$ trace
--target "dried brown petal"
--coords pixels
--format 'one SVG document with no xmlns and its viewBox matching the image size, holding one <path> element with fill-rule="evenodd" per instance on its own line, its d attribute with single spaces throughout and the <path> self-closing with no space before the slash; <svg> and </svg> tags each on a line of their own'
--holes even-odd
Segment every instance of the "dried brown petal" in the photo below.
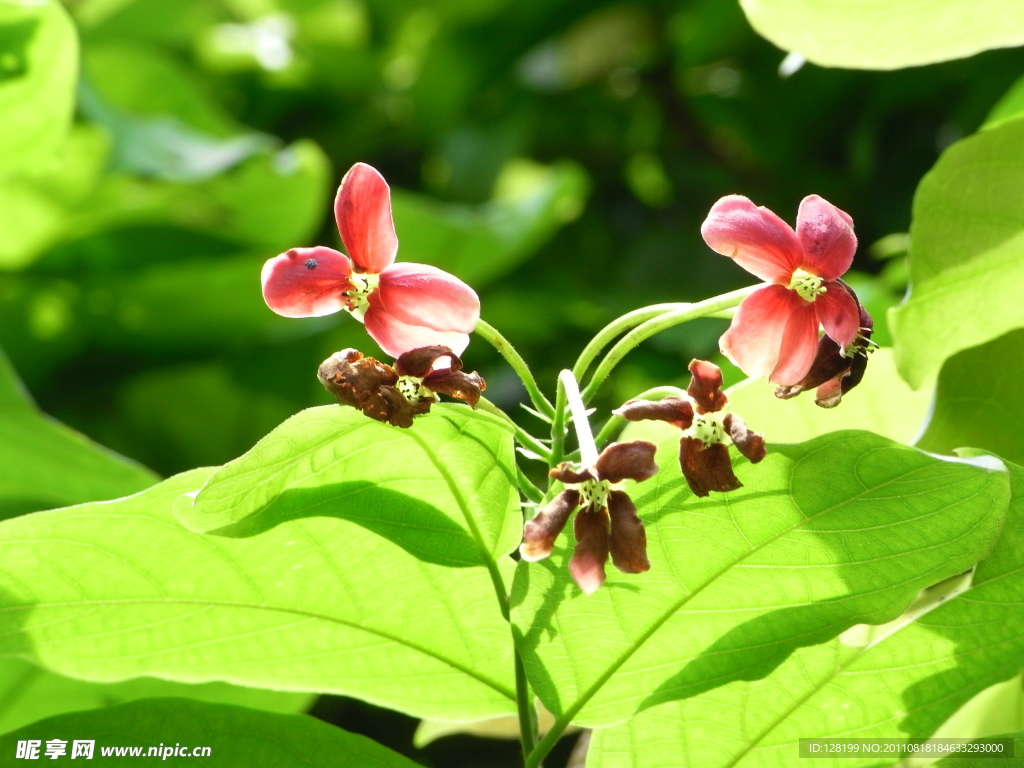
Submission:
<svg viewBox="0 0 1024 768">
<path fill-rule="evenodd" d="M 558 480 L 563 483 L 580 483 L 597 479 L 596 471 L 588 467 L 577 470 L 573 468 L 572 462 L 562 462 L 549 472 L 549 476 Z"/>
<path fill-rule="evenodd" d="M 740 417 L 734 414 L 727 414 L 723 420 L 723 426 L 737 448 L 751 463 L 757 463 L 765 457 L 766 453 L 764 439 L 762 434 L 751 431 Z"/>
<path fill-rule="evenodd" d="M 659 420 L 667 422 L 680 429 L 688 429 L 692 424 L 694 413 L 691 401 L 680 397 L 668 397 L 659 401 L 631 400 L 613 412 L 631 421 L 652 420 Z"/>
<path fill-rule="evenodd" d="M 629 442 L 613 444 L 604 449 L 598 458 L 594 468 L 599 478 L 615 484 L 628 478 L 640 482 L 654 476 L 659 470 L 653 459 L 657 448 L 653 443 L 642 441 L 633 441 Z"/>
<path fill-rule="evenodd" d="M 611 523 L 610 540 L 610 551 L 613 563 L 621 571 L 627 573 L 641 573 L 649 570 L 650 564 L 646 552 L 646 537 L 643 524 L 638 517 L 636 507 L 624 491 L 613 491 L 609 494 L 608 503 Z"/>
<path fill-rule="evenodd" d="M 404 353 L 397 358 L 395 365 L 396 372 L 401 376 L 410 376 L 421 379 L 427 377 L 431 372 L 436 361 L 444 356 L 450 358 L 450 365 L 444 367 L 453 371 L 460 371 L 463 365 L 461 359 L 453 353 L 451 349 L 442 345 L 435 345 L 426 347 L 417 348 Z"/>
<path fill-rule="evenodd" d="M 609 553 L 609 527 L 610 523 L 607 509 L 587 507 L 578 512 L 574 521 L 574 532 L 577 543 L 569 565 L 570 572 L 574 580 L 584 593 L 589 595 L 596 591 L 605 581 L 605 566 Z"/>
<path fill-rule="evenodd" d="M 476 372 L 468 374 L 456 369 L 439 369 L 430 372 L 423 380 L 423 386 L 434 392 L 438 392 L 466 402 L 475 408 L 486 386 L 484 379 Z"/>
<path fill-rule="evenodd" d="M 718 443 L 705 447 L 702 441 L 696 438 L 682 437 L 680 444 L 680 464 L 682 472 L 692 492 L 699 497 L 707 497 L 710 491 L 729 491 L 737 489 L 742 485 L 733 472 L 728 450 L 724 444 Z"/>
<path fill-rule="evenodd" d="M 687 390 L 688 394 L 697 403 L 697 412 L 701 414 L 723 410 L 729 399 L 721 389 L 723 381 L 721 370 L 718 366 L 708 361 L 693 359 L 687 367 L 693 376 Z"/>
<path fill-rule="evenodd" d="M 564 490 L 536 514 L 533 519 L 525 523 L 523 541 L 520 547 L 520 553 L 523 559 L 531 562 L 546 558 L 551 554 L 554 542 L 563 529 L 570 514 L 580 504 L 580 493 L 574 490 Z"/>
<path fill-rule="evenodd" d="M 360 351 L 349 348 L 336 353 L 322 363 L 318 371 L 318 377 L 322 384 L 341 402 L 362 410 L 368 401 L 378 396 L 382 386 L 395 384 L 399 377 L 391 367 L 372 358 L 364 357 Z"/>
</svg>

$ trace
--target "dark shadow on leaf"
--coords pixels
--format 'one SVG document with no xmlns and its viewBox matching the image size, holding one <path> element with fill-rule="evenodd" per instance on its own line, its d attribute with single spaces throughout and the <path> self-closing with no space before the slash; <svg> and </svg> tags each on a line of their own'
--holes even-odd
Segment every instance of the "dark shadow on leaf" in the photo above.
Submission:
<svg viewBox="0 0 1024 768">
<path fill-rule="evenodd" d="M 368 481 L 352 481 L 305 488 L 289 488 L 260 510 L 240 521 L 209 532 L 213 534 L 237 538 L 255 536 L 288 521 L 317 517 L 334 517 L 355 523 L 391 541 L 422 561 L 450 567 L 470 567 L 484 564 L 481 555 L 472 537 L 439 509 L 414 497 L 385 488 Z"/>
<path fill-rule="evenodd" d="M 0 25 L 0 51 L 5 52 L 0 62 L 0 82 L 24 77 L 28 72 L 29 65 L 28 58 L 28 48 L 37 31 L 41 19 L 37 16 L 30 18 L 22 19 L 8 24 Z"/>
</svg>

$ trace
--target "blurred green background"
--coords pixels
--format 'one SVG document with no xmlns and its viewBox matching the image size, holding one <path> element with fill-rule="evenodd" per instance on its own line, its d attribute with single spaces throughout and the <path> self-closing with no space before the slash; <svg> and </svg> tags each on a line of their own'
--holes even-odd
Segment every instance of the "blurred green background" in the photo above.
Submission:
<svg viewBox="0 0 1024 768">
<path fill-rule="evenodd" d="M 329 204 L 340 175 L 356 160 L 374 164 L 393 185 L 401 260 L 430 262 L 461 276 L 481 293 L 484 317 L 519 347 L 547 389 L 597 328 L 623 311 L 653 302 L 698 299 L 749 283 L 747 274 L 703 245 L 698 226 L 720 195 L 741 192 L 792 221 L 801 196 L 816 192 L 853 214 L 860 240 L 858 284 L 876 316 L 903 293 L 901 258 L 914 186 L 944 146 L 975 129 L 1024 69 L 1024 50 L 993 51 L 962 61 L 884 74 L 806 67 L 780 74 L 784 53 L 756 35 L 732 0 L 682 0 L 621 3 L 567 0 L 67 0 L 82 46 L 74 125 L 48 152 L 0 181 L 0 342 L 43 410 L 163 474 L 235 457 L 290 413 L 327 400 L 313 376 L 319 361 L 345 345 L 379 352 L 348 316 L 292 321 L 273 315 L 260 300 L 259 271 L 264 260 L 291 246 L 339 243 Z M 662 335 L 630 357 L 600 403 L 610 407 L 650 385 L 682 382 L 689 357 L 713 355 L 723 322 L 710 320 Z M 509 408 L 522 396 L 517 381 L 488 346 L 477 339 L 466 355 L 467 366 L 484 374 L 493 400 Z M 73 41 L 57 42 L 72 57 Z"/>
<path fill-rule="evenodd" d="M 275 316 L 261 301 L 259 274 L 265 260 L 292 246 L 340 245 L 331 210 L 334 188 L 345 170 L 359 160 L 376 166 L 392 184 L 401 260 L 431 263 L 459 275 L 480 292 L 484 317 L 518 347 L 550 394 L 557 370 L 569 367 L 592 333 L 624 311 L 655 302 L 697 300 L 751 283 L 751 276 L 705 247 L 698 229 L 713 201 L 728 193 L 743 193 L 792 222 L 801 197 L 817 192 L 854 216 L 861 245 L 850 281 L 875 316 L 878 342 L 888 343 L 883 311 L 900 299 L 906 286 L 905 251 L 914 188 L 946 146 L 975 130 L 1024 72 L 1024 49 L 992 51 L 959 61 L 892 72 L 861 72 L 801 66 L 753 32 L 735 0 L 652 0 L 646 3 L 556 0 L 68 0 L 31 15 L 0 4 L 0 107 L 22 116 L 1 128 L 0 169 L 0 344 L 43 411 L 163 475 L 233 459 L 291 413 L 330 400 L 314 377 L 320 361 L 345 346 L 380 355 L 360 325 L 344 315 L 295 321 Z M 706 320 L 661 335 L 632 354 L 601 393 L 599 407 L 613 407 L 650 386 L 686 383 L 689 358 L 715 356 L 724 321 Z M 413 722 L 349 701 L 325 698 L 316 713 L 409 752 Z M 521 386 L 490 346 L 476 338 L 463 358 L 488 380 L 487 396 L 528 424 Z M 493 748 L 465 743 L 457 764 L 499 765 Z M 58 489 L 53 499 L 26 496 L 3 515 L 65 503 Z M 55 93 L 75 92 L 74 115 Z M 74 498 L 105 497 L 93 487 Z"/>
</svg>

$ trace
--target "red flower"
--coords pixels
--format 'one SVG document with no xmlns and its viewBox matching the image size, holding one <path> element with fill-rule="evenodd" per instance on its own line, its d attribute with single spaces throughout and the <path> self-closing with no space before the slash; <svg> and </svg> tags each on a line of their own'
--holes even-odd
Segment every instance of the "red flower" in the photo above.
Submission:
<svg viewBox="0 0 1024 768">
<path fill-rule="evenodd" d="M 625 479 L 643 481 L 655 475 L 658 468 L 652 459 L 657 447 L 649 442 L 635 441 L 607 446 L 593 465 L 575 471 L 569 462 L 562 462 L 549 475 L 562 482 L 566 488 L 524 525 L 524 540 L 520 547 L 521 558 L 531 562 L 543 559 L 551 554 L 554 542 L 574 510 L 580 508 L 574 522 L 576 545 L 569 566 L 571 576 L 584 593 L 591 594 L 605 582 L 605 566 L 610 552 L 615 567 L 626 573 L 643 573 L 651 567 L 646 554 L 646 536 L 635 506 L 621 486 Z"/>
<path fill-rule="evenodd" d="M 701 229 L 705 242 L 718 253 L 731 257 L 752 274 L 772 284 L 756 290 L 741 303 L 730 327 L 720 340 L 721 351 L 750 377 L 769 376 L 771 383 L 787 386 L 799 384 L 809 372 L 817 353 L 819 324 L 844 351 L 857 338 L 860 321 L 857 303 L 836 281 L 850 266 L 857 246 L 850 216 L 816 195 L 806 197 L 800 204 L 795 231 L 765 207 L 757 207 L 746 197 L 733 195 L 722 198 L 713 206 Z"/>
<path fill-rule="evenodd" d="M 462 281 L 433 266 L 410 263 L 394 264 L 398 243 L 391 214 L 390 190 L 382 175 L 369 165 L 357 162 L 343 178 L 335 202 L 335 216 L 348 256 L 327 247 L 295 248 L 266 262 L 262 272 L 263 296 L 270 309 L 286 317 L 318 317 L 344 309 L 364 323 L 369 334 L 387 354 L 396 357 L 412 349 L 440 345 L 461 354 L 468 345 L 468 337 L 479 320 L 480 303 L 476 293 Z"/>
</svg>

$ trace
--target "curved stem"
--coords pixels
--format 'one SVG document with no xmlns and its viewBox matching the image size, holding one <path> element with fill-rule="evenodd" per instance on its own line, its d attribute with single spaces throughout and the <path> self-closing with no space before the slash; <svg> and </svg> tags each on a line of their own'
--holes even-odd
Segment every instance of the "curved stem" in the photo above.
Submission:
<svg viewBox="0 0 1024 768">
<path fill-rule="evenodd" d="M 557 383 L 555 407 L 551 429 L 551 448 L 549 460 L 549 467 L 553 467 L 563 460 L 564 455 L 566 392 L 560 377 Z"/>
<path fill-rule="evenodd" d="M 544 493 L 529 480 L 518 465 L 516 466 L 517 474 L 517 479 L 520 490 L 526 498 L 535 504 L 540 504 L 544 497 Z"/>
<path fill-rule="evenodd" d="M 615 344 L 599 364 L 582 394 L 584 403 L 591 399 L 605 379 L 619 362 L 634 348 L 650 337 L 666 329 L 697 318 L 706 317 L 730 308 L 736 305 L 746 297 L 763 286 L 759 284 L 734 291 L 677 309 L 663 313 L 642 323 L 624 336 Z"/>
<path fill-rule="evenodd" d="M 628 421 L 623 417 L 616 414 L 612 414 L 602 427 L 596 439 L 596 444 L 600 446 L 609 439 Z M 678 387 L 664 386 L 660 386 L 645 391 L 632 398 L 634 400 L 654 400 L 671 396 L 677 396 L 680 391 Z"/>
<path fill-rule="evenodd" d="M 481 397 L 477 404 L 480 409 L 503 419 L 513 427 L 515 438 L 521 445 L 539 456 L 541 460 L 548 461 L 550 456 L 550 450 L 537 439 L 523 429 L 507 414 L 486 398 Z"/>
<path fill-rule="evenodd" d="M 478 335 L 492 345 L 505 359 L 522 381 L 536 409 L 547 416 L 552 417 L 554 412 L 553 407 L 540 391 L 531 371 L 525 361 L 512 346 L 495 328 L 481 319 L 477 325 L 475 331 Z"/>
<path fill-rule="evenodd" d="M 693 305 L 686 303 L 662 303 L 638 309 L 621 316 L 604 327 L 585 347 L 572 370 L 576 379 L 580 381 L 603 348 L 609 344 L 617 336 L 648 320 L 674 310 L 684 309 Z"/>
</svg>

